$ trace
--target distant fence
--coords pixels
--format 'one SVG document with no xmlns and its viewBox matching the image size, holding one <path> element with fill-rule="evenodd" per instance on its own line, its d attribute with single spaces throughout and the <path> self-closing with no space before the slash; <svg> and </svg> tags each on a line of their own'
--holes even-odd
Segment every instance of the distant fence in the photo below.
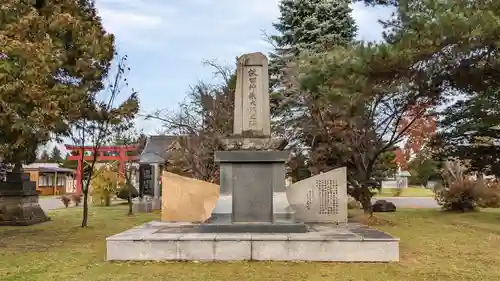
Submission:
<svg viewBox="0 0 500 281">
<path fill-rule="evenodd" d="M 382 181 L 381 184 L 382 188 L 388 189 L 395 188 L 407 188 L 408 186 L 407 182 L 407 178 L 403 178 L 400 180 L 392 180 Z M 429 181 L 427 185 L 427 188 L 432 189 L 440 182 L 434 181 Z M 423 186 L 415 186 L 418 187 L 422 187 L 423 189 Z M 398 185 L 399 182 L 399 187 Z"/>
<path fill-rule="evenodd" d="M 398 188 L 398 184 L 396 180 L 390 180 L 388 181 L 382 181 L 381 184 L 382 188 Z"/>
<path fill-rule="evenodd" d="M 386 189 L 397 188 L 407 188 L 408 186 L 408 179 L 405 177 L 400 177 L 402 178 L 398 178 L 395 180 L 382 181 L 381 183 L 381 187 Z"/>
</svg>

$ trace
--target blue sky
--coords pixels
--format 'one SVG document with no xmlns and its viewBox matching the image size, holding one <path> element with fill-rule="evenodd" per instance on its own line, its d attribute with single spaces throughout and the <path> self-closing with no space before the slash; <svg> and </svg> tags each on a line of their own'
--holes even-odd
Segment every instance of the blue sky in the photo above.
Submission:
<svg viewBox="0 0 500 281">
<path fill-rule="evenodd" d="M 141 103 L 141 113 L 147 113 L 161 108 L 172 109 L 184 98 L 190 86 L 201 80 L 209 81 L 212 77 L 212 71 L 201 63 L 203 59 L 217 60 L 220 64 L 232 66 L 236 57 L 246 52 L 260 51 L 267 54 L 271 48 L 264 39 L 263 32 L 273 33 L 272 23 L 279 17 L 278 0 L 175 0 L 171 1 L 161 0 L 97 0 L 97 6 L 106 29 L 116 35 L 117 49 L 120 54 L 127 54 L 129 58 L 128 63 L 131 68 L 128 78 L 130 86 L 139 92 Z M 391 13 L 390 9 L 367 7 L 360 3 L 353 5 L 353 15 L 359 27 L 359 39 L 376 40 L 380 39 L 382 29 L 376 20 L 388 18 Z M 159 128 L 159 123 L 152 121 L 139 121 L 137 125 L 149 133 L 155 133 Z"/>
</svg>

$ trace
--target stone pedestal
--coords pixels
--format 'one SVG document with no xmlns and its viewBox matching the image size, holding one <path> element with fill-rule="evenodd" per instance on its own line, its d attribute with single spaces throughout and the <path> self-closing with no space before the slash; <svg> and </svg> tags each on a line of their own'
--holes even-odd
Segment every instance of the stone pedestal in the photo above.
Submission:
<svg viewBox="0 0 500 281">
<path fill-rule="evenodd" d="M 13 226 L 23 226 L 36 224 L 50 220 L 41 207 L 38 202 L 38 195 L 36 191 L 36 183 L 32 181 L 29 181 L 29 176 L 16 174 L 7 174 L 7 182 L 0 182 L 0 225 Z"/>
<path fill-rule="evenodd" d="M 220 232 L 226 231 L 233 232 L 262 232 L 266 233 L 295 232 L 307 232 L 307 227 L 303 224 L 290 222 L 277 224 L 273 213 L 273 191 L 283 189 L 285 185 L 285 162 L 287 161 L 289 153 L 285 151 L 221 151 L 215 153 L 215 161 L 219 163 L 221 176 L 220 181 L 221 190 L 232 190 L 232 211 L 230 223 L 219 223 L 211 226 L 207 226 L 207 231 Z"/>
<path fill-rule="evenodd" d="M 233 223 L 245 222 L 262 223 L 271 223 L 274 221 L 273 210 L 273 190 L 285 188 L 285 163 L 288 158 L 288 152 L 278 151 L 226 151 L 215 153 L 215 161 L 220 163 L 220 170 L 221 174 L 220 179 L 221 190 L 232 190 L 232 219 Z"/>
<path fill-rule="evenodd" d="M 146 197 L 142 198 L 141 198 L 133 203 L 133 212 L 136 213 L 145 213 L 152 212 L 153 208 L 153 202 L 152 198 Z"/>
</svg>

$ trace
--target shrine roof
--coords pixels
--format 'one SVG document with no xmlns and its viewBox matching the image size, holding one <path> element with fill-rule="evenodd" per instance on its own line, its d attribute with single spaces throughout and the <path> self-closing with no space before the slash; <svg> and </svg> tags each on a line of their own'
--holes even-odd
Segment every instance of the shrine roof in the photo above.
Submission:
<svg viewBox="0 0 500 281">
<path fill-rule="evenodd" d="M 170 155 L 170 147 L 174 144 L 177 139 L 177 136 L 161 135 L 152 136 L 148 137 L 145 147 L 140 155 L 139 162 L 142 163 L 163 163 L 167 161 Z"/>
</svg>

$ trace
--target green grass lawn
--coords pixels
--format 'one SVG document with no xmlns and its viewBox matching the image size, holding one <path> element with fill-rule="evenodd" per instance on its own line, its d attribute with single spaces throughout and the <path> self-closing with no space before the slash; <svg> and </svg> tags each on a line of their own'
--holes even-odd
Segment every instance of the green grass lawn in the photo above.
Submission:
<svg viewBox="0 0 500 281">
<path fill-rule="evenodd" d="M 267 280 L 336 280 L 340 281 L 355 280 L 385 281 L 466 280 L 497 281 L 500 274 L 500 212 L 491 210 L 474 213 L 460 214 L 452 214 L 431 210 L 400 210 L 396 213 L 378 215 L 392 222 L 391 226 L 383 226 L 379 228 L 401 238 L 401 262 L 388 264 L 299 263 L 269 262 L 200 263 L 188 262 L 105 262 L 105 237 L 112 235 L 145 222 L 158 218 L 160 214 L 142 214 L 131 217 L 126 216 L 126 205 L 113 207 L 91 207 L 88 228 L 79 228 L 81 210 L 76 208 L 57 211 L 50 213 L 53 221 L 38 225 L 27 227 L 0 227 L 0 281 L 29 280 L 57 281 L 84 280 L 120 281 L 161 280 L 195 281 L 226 280 L 230 281 Z"/>
<path fill-rule="evenodd" d="M 433 197 L 434 195 L 433 190 L 419 187 L 410 187 L 403 189 L 401 195 L 398 197 Z M 382 188 L 380 192 L 373 197 L 391 197 L 395 196 L 396 188 Z"/>
</svg>

